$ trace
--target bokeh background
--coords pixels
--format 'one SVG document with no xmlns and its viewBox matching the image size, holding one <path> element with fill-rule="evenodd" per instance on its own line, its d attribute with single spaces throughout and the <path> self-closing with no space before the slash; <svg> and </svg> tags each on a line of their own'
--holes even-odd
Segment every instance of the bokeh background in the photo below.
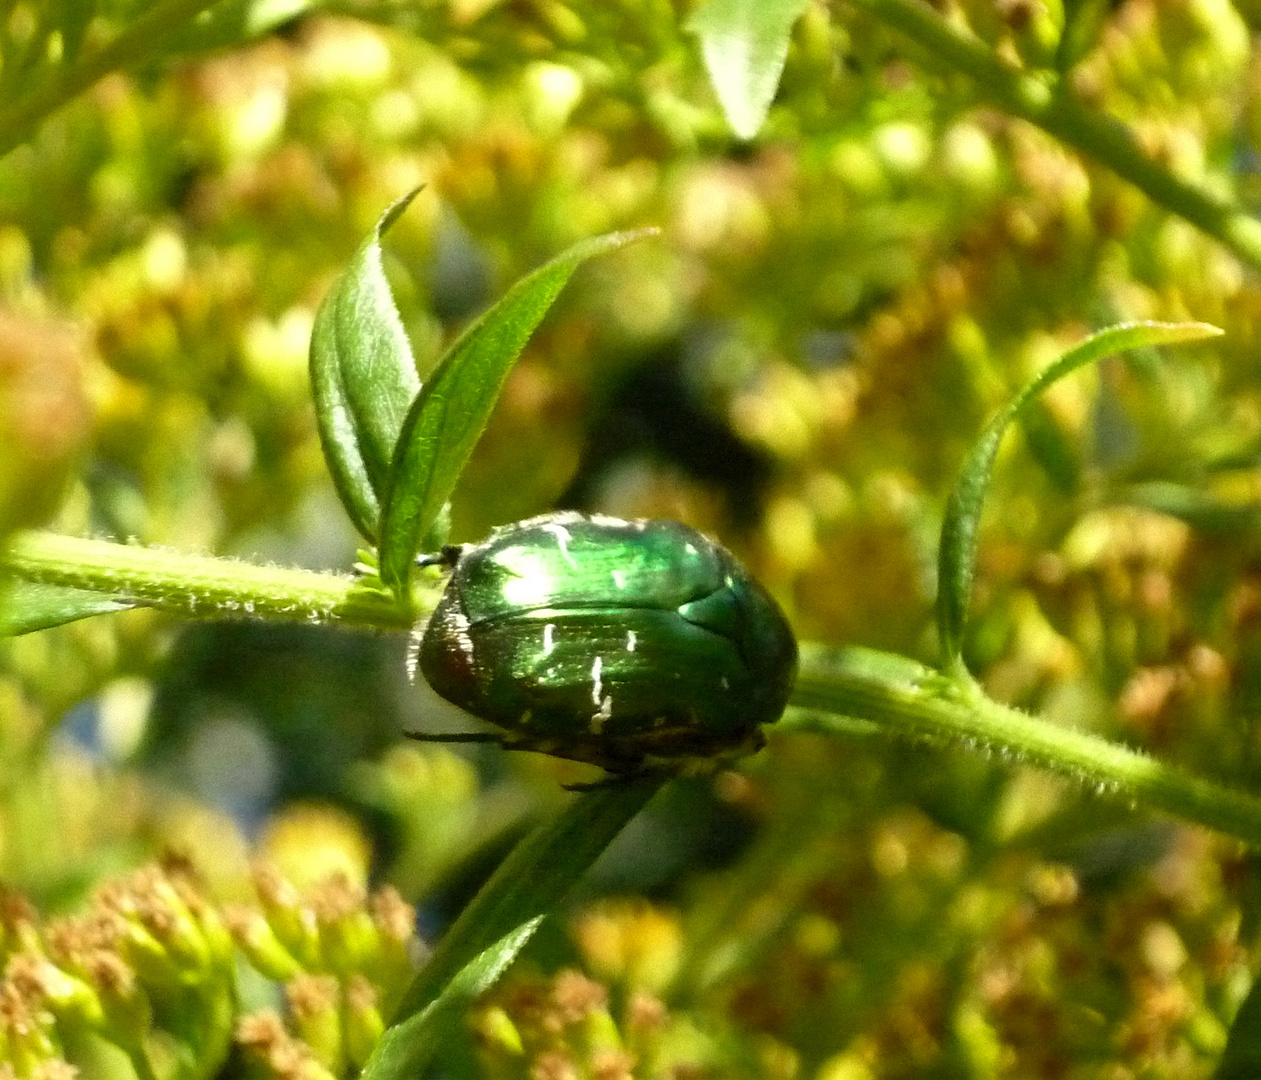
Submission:
<svg viewBox="0 0 1261 1080">
<path fill-rule="evenodd" d="M 933 661 L 934 554 L 945 494 L 978 427 L 1024 380 L 1092 328 L 1127 319 L 1204 319 L 1227 331 L 1213 343 L 1117 358 L 1056 386 L 1000 456 L 984 525 L 968 661 L 994 697 L 1248 788 L 1261 783 L 1261 404 L 1258 271 L 1046 133 L 979 104 L 974 87 L 853 7 L 814 0 L 797 20 L 779 92 L 758 138 L 741 143 L 726 128 L 679 0 L 367 0 L 286 6 L 228 1 L 131 72 L 106 76 L 0 160 L 0 522 L 319 569 L 349 569 L 358 545 L 320 457 L 306 369 L 309 333 L 321 296 L 387 204 L 419 183 L 426 189 L 388 235 L 388 274 L 423 373 L 463 325 L 521 275 L 579 238 L 649 224 L 661 233 L 580 270 L 521 358 L 453 502 L 453 540 L 555 507 L 680 519 L 723 539 L 782 602 L 804 642 L 870 645 Z M 974 752 L 894 744 L 858 731 L 850 741 L 784 734 L 737 771 L 674 784 L 619 840 L 452 1053 L 451 1075 L 620 1076 L 1207 1078 L 1261 956 L 1255 859 L 1238 845 Z M 578 767 L 529 755 L 404 745 L 402 729 L 443 727 L 442 706 L 406 678 L 402 637 L 247 623 L 199 624 L 139 609 L 0 642 L 0 879 L 49 916 L 82 909 L 96 887 L 171 849 L 189 857 L 216 902 L 250 898 L 250 860 L 268 858 L 302 888 L 337 870 L 361 884 L 391 883 L 418 908 L 422 937 L 439 933 L 523 829 L 559 804 Z M 1249 0 L 1126 0 L 1099 8 L 1098 36 L 1071 75 L 1082 97 L 1128 124 L 1158 162 L 1253 204 L 1261 197 L 1261 8 Z M 1037 67 L 1059 16 L 1052 0 L 949 0 L 937 6 L 1015 66 Z M 44 27 L 45 5 L 17 0 L 0 12 L 7 58 Z M 571 1017 L 600 1013 L 633 1051 L 613 1062 Z M 101 2 L 84 32 L 108 40 L 139 9 Z M 249 1002 L 278 1001 L 276 987 L 254 980 Z M 0 98 L 23 85 L 6 58 Z"/>
</svg>

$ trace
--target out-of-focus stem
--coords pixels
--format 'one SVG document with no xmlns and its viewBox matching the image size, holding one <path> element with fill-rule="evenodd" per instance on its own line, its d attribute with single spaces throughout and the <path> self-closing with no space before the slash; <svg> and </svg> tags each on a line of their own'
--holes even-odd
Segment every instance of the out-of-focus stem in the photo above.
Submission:
<svg viewBox="0 0 1261 1080">
<path fill-rule="evenodd" d="M 1145 154 L 1132 132 L 1117 119 L 1090 110 L 1073 93 L 1066 80 L 1055 72 L 1023 72 L 1004 64 L 982 40 L 947 21 L 922 0 L 851 0 L 853 4 L 917 42 L 939 63 L 970 77 L 989 103 L 1036 126 L 1135 185 L 1151 199 L 1218 240 L 1247 262 L 1261 269 L 1261 222 L 1230 200 L 1201 184 L 1178 177 Z"/>
<path fill-rule="evenodd" d="M 5 155 L 27 140 L 45 118 L 109 73 L 123 69 L 154 55 L 165 38 L 220 0 L 161 0 L 105 46 L 58 72 L 24 96 L 0 110 L 0 156 Z"/>
</svg>

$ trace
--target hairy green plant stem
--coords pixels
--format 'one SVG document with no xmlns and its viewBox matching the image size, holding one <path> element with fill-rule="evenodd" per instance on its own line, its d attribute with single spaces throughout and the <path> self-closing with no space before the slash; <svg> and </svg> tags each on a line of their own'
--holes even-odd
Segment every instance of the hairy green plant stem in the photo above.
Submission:
<svg viewBox="0 0 1261 1080">
<path fill-rule="evenodd" d="M 156 55 L 167 37 L 221 0 L 160 0 L 108 44 L 66 68 L 56 71 L 24 96 L 0 109 L 0 158 L 25 142 L 45 118 L 109 73 L 129 67 Z"/>
<path fill-rule="evenodd" d="M 213 618 L 261 617 L 274 620 L 349 624 L 388 630 L 409 629 L 423 610 L 431 605 L 425 596 L 417 597 L 416 611 L 400 604 L 388 593 L 352 577 L 246 563 L 228 559 L 37 532 L 21 532 L 10 538 L 7 549 L 0 551 L 0 576 L 91 591 L 188 617 Z"/>
<path fill-rule="evenodd" d="M 1205 185 L 1179 178 L 1145 154 L 1131 131 L 1117 119 L 1091 111 L 1073 94 L 1066 78 L 1052 71 L 1024 72 L 1005 65 L 981 39 L 947 21 L 923 0 L 850 0 L 853 4 L 906 35 L 925 49 L 934 61 L 970 77 L 988 102 L 1031 123 L 1135 185 L 1152 200 L 1212 236 L 1253 266 L 1261 268 L 1261 222 Z"/>
<path fill-rule="evenodd" d="M 969 679 L 952 678 L 911 663 L 902 657 L 863 649 L 846 649 L 827 655 L 821 653 L 803 667 L 790 703 L 814 712 L 788 715 L 780 724 L 786 729 L 852 735 L 855 718 L 872 722 L 886 735 L 969 747 L 1042 767 L 1080 782 L 1101 795 L 1156 809 L 1261 846 L 1261 798 L 1190 774 L 1121 745 L 1039 719 L 991 700 Z"/>
<path fill-rule="evenodd" d="M 1261 798 L 1200 778 L 1109 741 L 1041 720 L 990 700 L 964 676 L 948 677 L 900 656 L 856 648 L 831 652 L 808 648 L 791 703 L 812 712 L 787 716 L 778 727 L 848 736 L 855 731 L 855 718 L 874 725 L 886 736 L 962 744 L 1045 768 L 1095 788 L 1101 794 L 1145 805 L 1261 845 Z M 396 603 L 391 595 L 351 578 L 37 532 L 17 533 L 0 557 L 0 576 L 94 591 L 197 619 L 252 617 L 398 630 L 409 628 L 436 597 L 420 592 L 411 611 Z"/>
</svg>

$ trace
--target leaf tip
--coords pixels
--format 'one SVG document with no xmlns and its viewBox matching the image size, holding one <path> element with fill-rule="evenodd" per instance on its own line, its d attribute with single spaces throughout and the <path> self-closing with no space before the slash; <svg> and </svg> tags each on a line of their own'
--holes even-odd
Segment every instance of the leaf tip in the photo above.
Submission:
<svg viewBox="0 0 1261 1080">
<path fill-rule="evenodd" d="M 1151 334 L 1150 344 L 1155 345 L 1194 341 L 1218 337 L 1225 335 L 1225 330 L 1213 324 L 1194 320 L 1171 322 L 1148 320 L 1106 328 L 1102 333 L 1107 333 L 1112 330 L 1123 331 L 1130 328 L 1148 330 Z"/>
<path fill-rule="evenodd" d="M 647 238 L 661 235 L 662 231 L 660 227 L 654 226 L 647 226 L 639 228 L 609 233 L 594 237 L 589 242 L 593 249 L 588 254 L 595 254 L 620 248 Z"/>
<path fill-rule="evenodd" d="M 381 216 L 376 227 L 376 233 L 378 237 L 390 229 L 399 216 L 407 209 L 421 191 L 425 188 L 426 184 L 419 184 L 401 196 L 388 206 Z"/>
</svg>

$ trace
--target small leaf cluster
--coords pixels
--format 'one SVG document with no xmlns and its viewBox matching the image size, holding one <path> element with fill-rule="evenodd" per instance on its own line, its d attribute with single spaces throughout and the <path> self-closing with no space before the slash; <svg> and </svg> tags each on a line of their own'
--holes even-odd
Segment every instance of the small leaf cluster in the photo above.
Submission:
<svg viewBox="0 0 1261 1080">
<path fill-rule="evenodd" d="M 583 242 L 520 281 L 449 348 L 423 387 L 382 268 L 379 236 L 410 203 L 414 192 L 390 206 L 325 300 L 315 321 L 311 343 L 312 386 L 325 456 L 342 500 L 360 532 L 378 547 L 378 573 L 385 584 L 405 592 L 415 557 L 436 524 L 485 425 L 515 359 L 579 263 L 634 239 L 634 234 L 614 235 Z"/>
</svg>

